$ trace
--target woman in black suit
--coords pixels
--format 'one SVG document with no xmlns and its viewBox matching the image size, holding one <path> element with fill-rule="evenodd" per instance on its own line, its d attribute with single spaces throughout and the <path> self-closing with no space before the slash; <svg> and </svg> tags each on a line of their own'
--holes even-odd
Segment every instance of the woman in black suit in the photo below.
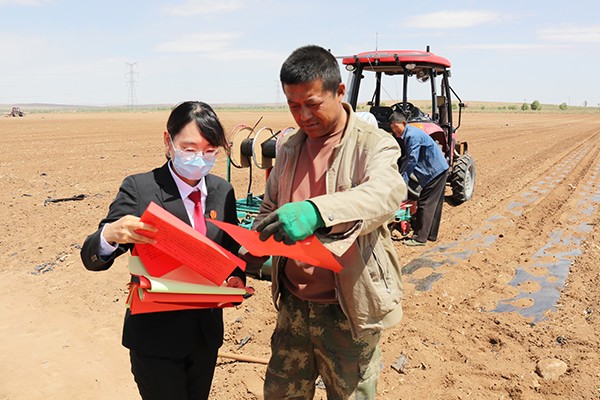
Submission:
<svg viewBox="0 0 600 400">
<path fill-rule="evenodd" d="M 156 229 L 140 221 L 140 216 L 152 200 L 183 221 L 193 226 L 212 240 L 235 254 L 239 248 L 232 238 L 212 224 L 206 224 L 200 213 L 194 221 L 195 202 L 187 196 L 199 190 L 203 216 L 238 224 L 234 190 L 229 182 L 209 173 L 220 150 L 228 151 L 228 143 L 222 126 L 212 108 L 207 103 L 188 101 L 180 104 L 171 112 L 163 138 L 168 161 L 162 166 L 149 172 L 126 177 L 109 209 L 108 215 L 100 222 L 98 230 L 85 239 L 81 253 L 83 263 L 88 270 L 99 271 L 109 269 L 117 256 L 132 250 L 134 244 L 152 243 L 151 239 L 139 231 Z M 128 309 L 125 316 L 122 344 L 130 350 L 131 369 L 143 400 L 154 399 L 208 399 L 218 352 L 223 340 L 222 309 L 199 309 L 131 315 Z M 246 278 L 242 270 L 236 269 L 226 281 L 227 286 L 244 287 Z"/>
</svg>

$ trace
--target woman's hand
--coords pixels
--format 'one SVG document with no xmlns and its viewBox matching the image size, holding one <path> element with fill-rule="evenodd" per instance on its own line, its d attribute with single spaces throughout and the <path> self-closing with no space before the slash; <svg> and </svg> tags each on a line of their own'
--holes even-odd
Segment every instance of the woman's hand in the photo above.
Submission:
<svg viewBox="0 0 600 400">
<path fill-rule="evenodd" d="M 155 240 L 154 239 L 144 235 L 144 231 L 155 232 L 159 230 L 151 225 L 141 222 L 139 217 L 131 215 L 126 215 L 118 220 L 109 224 L 106 224 L 103 231 L 103 236 L 106 241 L 111 244 L 124 244 L 128 243 L 139 244 L 154 244 Z"/>
<path fill-rule="evenodd" d="M 244 282 L 243 281 L 240 277 L 236 276 L 231 276 L 226 280 L 227 281 L 223 284 L 228 287 L 239 288 L 245 288 Z"/>
</svg>

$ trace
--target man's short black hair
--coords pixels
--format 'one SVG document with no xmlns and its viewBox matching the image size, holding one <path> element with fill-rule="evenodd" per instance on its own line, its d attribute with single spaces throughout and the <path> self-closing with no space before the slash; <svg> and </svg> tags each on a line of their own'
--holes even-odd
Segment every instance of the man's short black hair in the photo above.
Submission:
<svg viewBox="0 0 600 400">
<path fill-rule="evenodd" d="M 407 118 L 406 117 L 403 113 L 399 112 L 393 112 L 388 119 L 389 123 L 399 123 L 406 122 Z"/>
<path fill-rule="evenodd" d="M 339 65 L 335 57 L 327 50 L 319 46 L 313 45 L 308 45 L 296 49 L 284 62 L 280 71 L 280 78 L 282 85 L 299 84 L 307 83 L 318 79 L 322 80 L 324 89 L 335 93 L 341 82 L 341 75 Z"/>
</svg>

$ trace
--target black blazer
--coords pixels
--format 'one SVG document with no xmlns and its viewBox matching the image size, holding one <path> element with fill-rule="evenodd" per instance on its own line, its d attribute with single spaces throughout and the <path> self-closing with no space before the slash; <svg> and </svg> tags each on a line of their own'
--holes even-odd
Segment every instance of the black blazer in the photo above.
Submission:
<svg viewBox="0 0 600 400">
<path fill-rule="evenodd" d="M 199 335 L 204 335 L 209 346 L 217 349 L 222 345 L 223 337 L 222 309 L 204 309 L 202 310 L 187 310 L 131 315 L 128 309 L 125 316 L 122 342 L 124 346 L 142 354 L 164 357 L 182 357 L 188 353 L 192 345 Z M 89 270 L 97 271 L 108 270 L 117 257 L 133 248 L 131 244 L 122 245 L 108 258 L 104 259 L 98 255 L 101 230 L 104 225 L 127 215 L 141 216 L 151 201 L 153 201 L 183 221 L 191 225 L 177 187 L 171 175 L 167 163 L 150 172 L 129 176 L 124 179 L 116 197 L 110 206 L 107 217 L 102 220 L 97 231 L 86 238 L 82 247 L 81 256 L 84 266 Z M 206 220 L 211 213 L 216 219 L 236 224 L 238 223 L 234 190 L 230 183 L 219 177 L 208 174 L 206 178 L 207 193 L 206 204 Z M 231 237 L 212 224 L 207 223 L 207 237 L 237 255 L 239 246 Z M 233 274 L 245 281 L 245 274 L 237 267 Z"/>
</svg>

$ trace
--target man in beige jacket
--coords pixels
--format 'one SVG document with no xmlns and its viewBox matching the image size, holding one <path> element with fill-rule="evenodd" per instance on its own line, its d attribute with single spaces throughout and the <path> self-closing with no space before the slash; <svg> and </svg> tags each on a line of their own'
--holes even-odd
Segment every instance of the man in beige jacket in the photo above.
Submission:
<svg viewBox="0 0 600 400">
<path fill-rule="evenodd" d="M 265 399 L 313 398 L 317 376 L 322 376 L 329 399 L 374 399 L 380 370 L 379 338 L 382 330 L 399 322 L 402 317 L 401 299 L 402 291 L 400 266 L 386 225 L 406 196 L 407 188 L 396 167 L 400 149 L 395 139 L 387 133 L 357 118 L 350 106 L 342 101 L 345 91 L 336 59 L 326 50 L 317 46 L 305 46 L 294 51 L 282 65 L 280 76 L 290 111 L 299 127 L 293 134 L 286 135 L 277 154 L 277 161 L 268 179 L 263 203 L 253 226 L 264 240 L 272 236 L 277 240 L 290 244 L 314 234 L 337 258 L 344 269 L 338 273 L 282 257 L 273 259 L 272 284 L 273 298 L 278 310 L 278 319 L 271 343 L 272 353 L 265 380 Z"/>
</svg>

